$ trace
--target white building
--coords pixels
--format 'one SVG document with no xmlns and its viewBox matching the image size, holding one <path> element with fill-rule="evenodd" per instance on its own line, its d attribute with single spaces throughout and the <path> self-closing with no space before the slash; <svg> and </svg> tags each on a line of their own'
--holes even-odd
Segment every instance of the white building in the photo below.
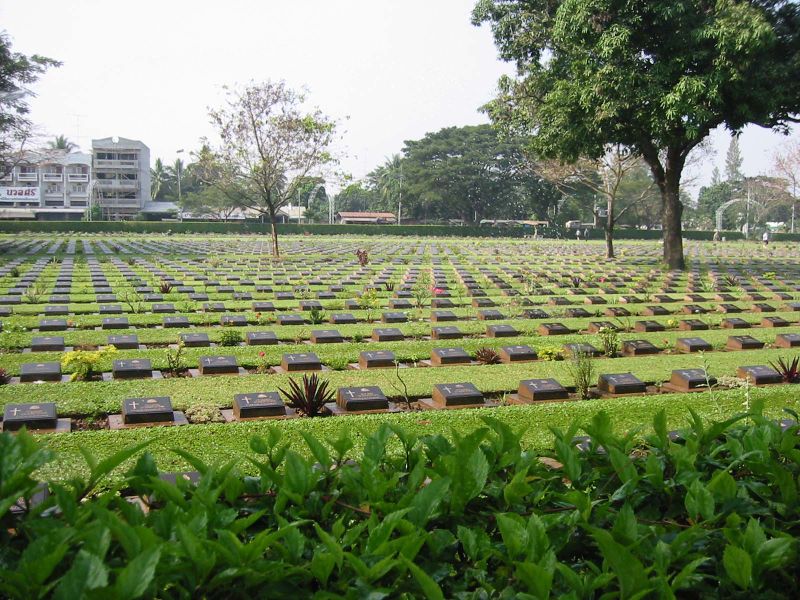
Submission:
<svg viewBox="0 0 800 600">
<path fill-rule="evenodd" d="M 113 137 L 92 140 L 93 162 L 93 201 L 98 202 L 102 210 L 102 218 L 109 220 L 129 219 L 142 212 L 151 200 L 150 165 L 150 150 L 142 141 Z"/>
<path fill-rule="evenodd" d="M 88 205 L 88 195 L 91 178 L 92 156 L 85 153 L 70 153 L 58 150 L 45 150 L 37 152 L 27 152 L 24 158 L 13 169 L 0 179 L 0 219 L 77 220 L 81 219 Z"/>
</svg>

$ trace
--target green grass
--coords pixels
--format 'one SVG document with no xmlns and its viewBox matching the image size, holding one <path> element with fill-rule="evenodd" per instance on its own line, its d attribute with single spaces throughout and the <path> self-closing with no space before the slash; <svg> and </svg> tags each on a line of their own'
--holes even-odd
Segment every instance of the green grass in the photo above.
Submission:
<svg viewBox="0 0 800 600">
<path fill-rule="evenodd" d="M 289 420 L 277 423 L 265 421 L 112 431 L 90 431 L 44 436 L 40 438 L 60 455 L 58 462 L 45 468 L 42 476 L 60 480 L 76 472 L 85 472 L 85 463 L 78 448 L 86 448 L 99 458 L 108 456 L 121 448 L 146 440 L 152 440 L 149 450 L 154 456 L 159 468 L 166 471 L 187 470 L 191 467 L 171 449 L 178 448 L 190 452 L 208 463 L 237 459 L 245 471 L 254 472 L 244 459 L 250 454 L 248 443 L 252 435 L 263 435 L 271 426 L 279 427 L 286 442 L 299 452 L 306 454 L 307 448 L 300 434 L 307 432 L 330 440 L 345 432 L 355 443 L 354 457 L 360 454 L 365 438 L 383 422 L 397 423 L 420 435 L 436 434 L 463 435 L 483 425 L 481 415 L 491 415 L 524 432 L 523 444 L 533 450 L 549 448 L 553 440 L 550 428 L 565 428 L 575 421 L 585 423 L 600 410 L 608 412 L 616 432 L 622 432 L 647 427 L 658 410 L 665 410 L 670 428 L 681 428 L 687 423 L 690 408 L 706 419 L 719 420 L 745 410 L 745 398 L 743 389 L 690 394 L 668 394 L 637 397 L 500 407 L 492 409 L 473 409 Z M 751 401 L 764 400 L 766 414 L 778 418 L 785 415 L 783 408 L 799 409 L 797 387 L 786 385 L 750 389 Z"/>
</svg>

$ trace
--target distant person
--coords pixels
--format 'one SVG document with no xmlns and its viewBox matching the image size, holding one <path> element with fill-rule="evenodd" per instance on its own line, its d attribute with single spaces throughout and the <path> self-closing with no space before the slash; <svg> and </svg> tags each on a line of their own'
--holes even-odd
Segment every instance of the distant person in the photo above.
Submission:
<svg viewBox="0 0 800 600">
<path fill-rule="evenodd" d="M 588 241 L 590 232 L 589 228 L 588 227 L 584 229 L 584 239 Z"/>
<path fill-rule="evenodd" d="M 720 231 L 715 229 L 712 240 L 714 241 L 712 242 L 719 242 L 720 240 Z"/>
<path fill-rule="evenodd" d="M 769 231 L 765 230 L 762 236 L 763 245 L 766 247 L 769 243 Z"/>
<path fill-rule="evenodd" d="M 578 243 L 581 239 L 581 231 L 579 227 L 576 231 L 576 241 L 578 241 Z"/>
</svg>

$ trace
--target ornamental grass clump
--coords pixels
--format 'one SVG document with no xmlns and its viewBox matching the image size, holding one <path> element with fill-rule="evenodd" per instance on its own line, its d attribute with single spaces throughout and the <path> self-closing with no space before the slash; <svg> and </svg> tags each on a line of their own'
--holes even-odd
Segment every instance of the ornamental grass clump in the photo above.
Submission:
<svg viewBox="0 0 800 600">
<path fill-rule="evenodd" d="M 300 384 L 294 379 L 290 379 L 288 390 L 282 388 L 278 389 L 287 399 L 287 405 L 297 410 L 300 415 L 308 417 L 320 416 L 324 409 L 325 404 L 334 400 L 334 392 L 329 387 L 329 382 L 320 378 L 316 373 L 309 375 L 304 375 Z"/>
</svg>

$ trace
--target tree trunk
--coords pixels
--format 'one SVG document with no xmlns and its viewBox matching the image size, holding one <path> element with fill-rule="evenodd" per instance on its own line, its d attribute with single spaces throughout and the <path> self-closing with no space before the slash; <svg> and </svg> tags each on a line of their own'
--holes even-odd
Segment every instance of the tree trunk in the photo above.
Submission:
<svg viewBox="0 0 800 600">
<path fill-rule="evenodd" d="M 613 201 L 609 199 L 608 206 L 608 211 L 606 219 L 605 229 L 606 251 L 606 256 L 609 260 L 615 258 L 613 243 L 614 217 L 613 214 Z"/>
<path fill-rule="evenodd" d="M 663 262 L 672 270 L 685 270 L 685 264 L 682 243 L 682 227 L 681 220 L 683 207 L 680 198 L 680 180 L 686 157 L 682 156 L 680 150 L 675 148 L 667 148 L 665 162 L 662 167 L 656 148 L 650 147 L 643 154 L 661 194 L 662 210 Z"/>
<path fill-rule="evenodd" d="M 278 242 L 278 238 L 276 226 L 276 215 L 273 211 L 270 214 L 271 231 L 272 243 L 272 254 L 274 258 L 280 258 L 280 255 Z"/>
<path fill-rule="evenodd" d="M 681 221 L 683 206 L 680 200 L 679 186 L 680 174 L 673 171 L 668 166 L 662 193 L 663 254 L 664 263 L 672 270 L 685 270 L 685 263 L 682 244 L 682 226 Z"/>
</svg>

